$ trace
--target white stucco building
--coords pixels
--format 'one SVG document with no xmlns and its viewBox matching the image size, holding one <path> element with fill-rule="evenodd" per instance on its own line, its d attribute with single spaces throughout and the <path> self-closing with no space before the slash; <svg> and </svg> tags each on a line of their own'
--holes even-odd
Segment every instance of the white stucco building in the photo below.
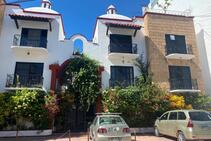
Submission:
<svg viewBox="0 0 211 141">
<path fill-rule="evenodd" d="M 74 56 L 74 42 L 79 39 L 83 42 L 83 53 L 94 59 L 99 61 L 102 68 L 102 87 L 106 88 L 115 86 L 117 81 L 124 85 L 132 84 L 136 75 L 137 76 L 139 72 L 134 64 L 134 60 L 142 55 L 145 59 L 145 42 L 143 33 L 141 26 L 143 22 L 142 19 L 134 19 L 121 15 L 117 14 L 114 6 L 109 7 L 106 14 L 98 17 L 97 20 L 93 40 L 89 41 L 83 36 L 78 34 L 73 36 L 69 39 L 65 38 L 63 23 L 61 14 L 53 10 L 49 0 L 42 0 L 42 3 L 40 7 L 35 7 L 23 9 L 18 5 L 14 4 L 10 4 L 6 5 L 3 21 L 2 30 L 0 37 L 0 91 L 13 90 L 18 89 L 21 87 L 27 87 L 32 89 L 39 88 L 46 90 L 55 90 L 58 82 L 58 72 L 61 67 L 65 65 L 65 61 Z"/>
<path fill-rule="evenodd" d="M 125 16 L 117 14 L 115 7 L 111 5 L 108 9 L 106 14 L 98 17 L 97 20 L 93 39 L 93 43 L 97 45 L 95 51 L 92 49 L 85 49 L 85 53 L 87 53 L 90 57 L 100 61 L 104 68 L 102 75 L 102 82 L 103 88 L 107 88 L 107 87 L 115 85 L 115 80 L 124 81 L 128 81 L 123 83 L 127 83 L 126 85 L 133 83 L 135 76 L 137 76 L 139 72 L 134 64 L 136 58 L 143 56 L 145 59 L 145 39 L 143 34 L 143 30 L 141 29 L 141 25 L 143 25 L 143 21 L 139 20 L 135 20 Z M 109 84 L 110 81 L 110 85 Z"/>
<path fill-rule="evenodd" d="M 0 50 L 0 56 L 1 60 L 0 67 L 1 71 L 0 76 L 0 90 L 2 91 L 16 87 L 14 84 L 19 81 L 28 87 L 39 84 L 43 83 L 42 87 L 47 90 L 49 89 L 51 74 L 49 67 L 50 64 L 61 61 L 68 58 L 72 52 L 73 48 L 70 47 L 71 43 L 70 41 L 69 46 L 62 42 L 65 39 L 61 16 L 59 13 L 51 9 L 51 3 L 47 0 L 43 0 L 41 7 L 35 7 L 23 9 L 18 5 L 7 5 L 5 11 L 0 39 L 1 46 Z M 20 78 L 16 78 L 18 74 Z"/>
<path fill-rule="evenodd" d="M 171 4 L 168 8 L 167 13 L 174 13 L 183 12 L 183 14 L 191 15 L 194 16 L 195 31 L 197 39 L 197 44 L 200 55 L 200 57 L 202 68 L 202 72 L 205 84 L 205 90 L 207 94 L 211 94 L 211 86 L 210 88 L 211 80 L 211 48 L 210 50 L 211 42 L 211 7 L 211 1 L 209 0 L 171 0 Z M 157 2 L 158 2 L 162 5 L 164 1 L 165 0 L 150 0 L 150 3 L 148 7 L 148 10 L 156 12 L 162 12 L 164 11 L 160 10 L 157 9 L 162 9 L 158 6 Z"/>
</svg>

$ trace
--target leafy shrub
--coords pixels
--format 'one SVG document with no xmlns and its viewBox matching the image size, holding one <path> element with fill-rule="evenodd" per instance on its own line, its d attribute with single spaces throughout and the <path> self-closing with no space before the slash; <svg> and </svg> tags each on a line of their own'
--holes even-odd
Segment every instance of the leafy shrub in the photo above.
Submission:
<svg viewBox="0 0 211 141">
<path fill-rule="evenodd" d="M 67 65 L 64 69 L 61 75 L 62 75 L 62 85 L 68 86 L 67 87 L 66 93 L 70 94 L 70 95 L 74 96 L 75 102 L 75 104 L 77 104 L 83 109 L 88 111 L 90 106 L 95 103 L 97 98 L 100 94 L 99 83 L 100 85 L 99 70 L 98 72 L 99 66 L 98 62 L 87 57 L 83 55 L 81 57 L 73 58 L 70 59 L 68 64 Z"/>
<path fill-rule="evenodd" d="M 166 91 L 162 90 L 159 86 L 152 82 L 151 74 L 148 71 L 149 63 L 144 63 L 143 58 L 139 58 L 136 63 L 136 65 L 139 69 L 141 75 L 138 77 L 136 79 L 135 85 L 123 89 L 119 88 L 105 90 L 102 95 L 103 99 L 104 112 L 120 112 L 128 124 L 132 127 L 146 127 L 153 126 L 155 119 L 160 116 L 165 112 L 169 110 L 178 109 L 192 109 L 192 104 L 194 108 L 203 108 L 204 104 L 209 102 L 207 96 L 201 95 L 191 95 L 187 97 L 176 95 L 169 95 Z"/>
<path fill-rule="evenodd" d="M 103 92 L 103 103 L 105 110 L 105 112 L 120 112 L 128 124 L 132 127 L 145 127 L 152 126 L 156 117 L 163 113 L 165 111 L 169 109 L 170 105 L 170 104 L 165 94 L 157 85 L 148 83 L 144 83 L 141 87 L 135 86 L 128 87 L 124 89 L 110 89 Z"/>
<path fill-rule="evenodd" d="M 59 111 L 59 109 L 57 101 L 57 96 L 55 95 L 46 95 L 45 98 L 45 108 L 48 112 L 48 114 L 50 118 L 54 118 Z"/>
<path fill-rule="evenodd" d="M 11 101 L 11 97 L 15 94 L 13 93 L 0 93 L 0 130 L 2 130 L 6 127 L 11 126 L 11 124 L 15 124 L 15 120 L 14 118 L 10 118 L 8 117 L 13 117 L 14 115 L 12 111 L 13 106 Z"/>
<path fill-rule="evenodd" d="M 193 94 L 186 94 L 184 97 L 187 104 L 191 104 L 193 108 L 194 109 L 198 109 L 211 110 L 211 97 L 207 95 L 200 93 L 197 93 Z"/>
<path fill-rule="evenodd" d="M 13 92 L 0 94 L 0 130 L 13 130 L 40 129 L 46 129 L 49 127 L 48 120 L 49 119 L 48 114 L 48 110 L 45 109 L 47 103 L 50 105 L 52 101 L 45 102 L 48 100 L 44 97 L 51 97 L 49 96 L 45 92 L 23 89 L 25 90 L 20 90 Z M 31 123 L 33 124 L 29 127 L 26 126 L 26 123 Z"/>
<path fill-rule="evenodd" d="M 58 104 L 57 100 L 57 96 L 55 95 L 46 95 L 44 99 L 45 99 L 45 109 L 47 110 L 49 123 L 50 124 L 49 127 L 52 128 L 53 128 L 54 124 L 55 117 L 60 110 Z"/>
</svg>

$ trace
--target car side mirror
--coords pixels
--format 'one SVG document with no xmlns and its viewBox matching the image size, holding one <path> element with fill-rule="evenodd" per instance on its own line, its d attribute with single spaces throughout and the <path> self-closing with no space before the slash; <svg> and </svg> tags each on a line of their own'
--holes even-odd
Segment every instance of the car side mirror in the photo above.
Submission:
<svg viewBox="0 0 211 141">
<path fill-rule="evenodd" d="M 160 121 L 161 120 L 160 117 L 156 117 L 158 118 L 156 119 Z"/>
</svg>

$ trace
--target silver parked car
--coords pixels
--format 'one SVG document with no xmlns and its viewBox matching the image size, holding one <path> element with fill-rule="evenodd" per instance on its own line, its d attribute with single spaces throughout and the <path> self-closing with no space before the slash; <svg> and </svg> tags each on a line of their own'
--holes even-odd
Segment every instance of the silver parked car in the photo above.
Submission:
<svg viewBox="0 0 211 141">
<path fill-rule="evenodd" d="M 95 141 L 131 141 L 131 136 L 130 129 L 126 123 L 120 115 L 116 113 L 109 113 L 111 114 L 105 113 L 98 113 L 90 127 L 90 132 L 89 134 L 90 140 Z"/>
<path fill-rule="evenodd" d="M 193 140 L 210 140 L 211 138 L 211 116 L 209 112 L 201 110 L 172 110 L 174 111 L 169 111 L 165 113 L 159 118 L 156 120 L 155 125 L 155 135 L 158 136 L 161 134 L 170 136 L 175 137 L 176 137 L 178 141 Z"/>
</svg>

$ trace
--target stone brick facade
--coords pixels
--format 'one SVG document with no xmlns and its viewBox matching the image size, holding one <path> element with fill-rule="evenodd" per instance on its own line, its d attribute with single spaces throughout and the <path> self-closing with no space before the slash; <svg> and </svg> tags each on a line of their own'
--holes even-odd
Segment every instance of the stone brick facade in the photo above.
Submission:
<svg viewBox="0 0 211 141">
<path fill-rule="evenodd" d="M 180 66 L 189 66 L 191 70 L 191 75 L 192 79 L 197 79 L 198 87 L 203 93 L 204 91 L 204 83 L 202 78 L 200 62 L 199 57 L 199 53 L 197 49 L 195 33 L 193 19 L 193 17 L 189 17 L 173 15 L 162 14 L 154 13 L 146 13 L 144 17 L 144 25 L 146 40 L 146 46 L 148 55 L 148 59 L 150 63 L 150 71 L 153 75 L 153 81 L 157 83 L 163 88 L 167 89 L 168 90 L 170 89 L 169 76 L 169 71 L 168 67 L 169 65 Z M 186 40 L 186 44 L 191 45 L 192 50 L 195 57 L 194 58 L 190 60 L 176 59 L 167 59 L 166 56 L 166 51 L 165 47 L 166 43 L 165 38 L 165 34 L 182 35 L 184 35 Z"/>
<path fill-rule="evenodd" d="M 4 4 L 4 0 L 0 0 L 0 33 L 1 31 L 3 20 L 4 12 L 5 6 L 1 4 Z"/>
</svg>

